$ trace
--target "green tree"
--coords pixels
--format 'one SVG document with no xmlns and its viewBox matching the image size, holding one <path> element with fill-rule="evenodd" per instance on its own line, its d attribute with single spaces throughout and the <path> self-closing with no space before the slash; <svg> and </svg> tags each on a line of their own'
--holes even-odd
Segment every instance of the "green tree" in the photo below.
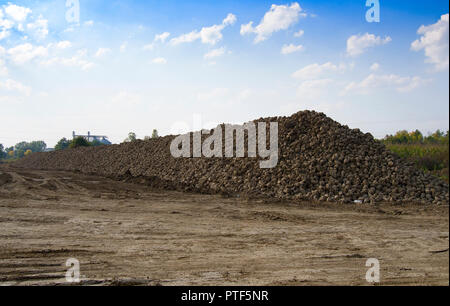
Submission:
<svg viewBox="0 0 450 306">
<path fill-rule="evenodd" d="M 409 134 L 410 138 L 410 142 L 415 143 L 422 143 L 423 141 L 423 137 L 422 133 L 418 130 L 416 128 L 416 130 L 412 132 Z"/>
<path fill-rule="evenodd" d="M 5 152 L 3 144 L 0 144 L 0 159 L 4 159 L 7 155 L 7 153 Z"/>
<path fill-rule="evenodd" d="M 83 137 L 77 137 L 73 139 L 69 146 L 70 148 L 85 147 L 89 147 L 90 145 L 90 143 Z"/>
<path fill-rule="evenodd" d="M 27 152 L 25 151 L 30 150 L 33 152 L 43 152 L 46 148 L 47 146 L 45 142 L 43 141 L 33 141 L 29 143 L 24 141 L 23 142 L 17 143 L 14 147 L 15 151 L 20 151 Z"/>
<path fill-rule="evenodd" d="M 69 148 L 71 141 L 70 141 L 65 138 L 63 138 L 59 140 L 55 146 L 55 150 L 63 150 Z"/>
<path fill-rule="evenodd" d="M 159 136 L 158 137 L 158 133 L 157 129 L 154 129 L 152 133 L 152 138 L 155 139 L 153 138 L 158 138 Z"/>
<path fill-rule="evenodd" d="M 26 150 L 22 149 L 18 149 L 20 150 L 15 150 L 15 157 L 21 158 L 24 157 Z"/>
<path fill-rule="evenodd" d="M 395 135 L 387 135 L 382 141 L 387 144 L 449 144 L 449 133 L 448 131 L 445 133 L 439 130 L 424 137 L 422 133 L 418 130 L 413 131 L 409 133 L 407 130 L 398 131 Z"/>
<path fill-rule="evenodd" d="M 44 152 L 47 147 L 46 143 L 43 141 L 33 141 L 30 143 L 30 147 L 29 149 L 33 152 Z"/>
<path fill-rule="evenodd" d="M 124 141 L 125 142 L 133 142 L 137 140 L 136 135 L 134 132 L 130 132 L 129 131 L 128 136 Z"/>
<path fill-rule="evenodd" d="M 14 148 L 15 151 L 21 150 L 25 150 L 24 151 L 29 148 L 30 148 L 30 144 L 24 141 L 22 142 L 20 142 L 15 145 Z"/>
</svg>

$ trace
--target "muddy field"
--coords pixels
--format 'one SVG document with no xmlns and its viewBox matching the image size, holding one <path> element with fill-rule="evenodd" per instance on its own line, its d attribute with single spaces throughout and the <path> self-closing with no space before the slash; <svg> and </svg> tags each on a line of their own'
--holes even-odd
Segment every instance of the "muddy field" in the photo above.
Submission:
<svg viewBox="0 0 450 306">
<path fill-rule="evenodd" d="M 367 258 L 377 258 L 381 266 L 381 285 L 449 285 L 449 216 L 448 205 L 336 204 L 319 204 L 236 198 L 155 190 L 144 185 L 127 183 L 69 172 L 26 170 L 0 164 L 0 285 L 26 285 L 65 284 L 66 260 L 73 257 L 79 260 L 83 284 L 92 285 L 324 285 L 366 285 Z"/>
</svg>

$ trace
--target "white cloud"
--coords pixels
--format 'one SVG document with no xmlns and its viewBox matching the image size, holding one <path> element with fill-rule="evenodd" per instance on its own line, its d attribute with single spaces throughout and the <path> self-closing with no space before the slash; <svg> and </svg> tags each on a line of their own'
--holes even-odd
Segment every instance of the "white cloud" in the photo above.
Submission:
<svg viewBox="0 0 450 306">
<path fill-rule="evenodd" d="M 81 70 L 86 71 L 90 69 L 94 66 L 94 63 L 90 62 L 89 61 L 85 59 L 87 52 L 84 48 L 83 50 L 79 50 L 76 55 L 73 56 L 68 58 L 60 57 L 54 57 L 50 59 L 43 61 L 40 62 L 41 65 L 48 66 L 57 65 L 61 65 L 69 67 L 79 67 Z"/>
<path fill-rule="evenodd" d="M 56 44 L 55 43 L 56 48 L 61 49 L 66 49 L 71 47 L 72 45 L 73 44 L 69 41 L 61 41 Z"/>
<path fill-rule="evenodd" d="M 169 32 L 165 32 L 160 34 L 155 35 L 154 41 L 156 42 L 161 41 L 159 42 L 164 43 L 166 39 L 170 36 L 170 33 Z"/>
<path fill-rule="evenodd" d="M 85 21 L 84 24 L 86 26 L 93 26 L 94 25 L 94 21 L 92 20 L 88 20 L 90 21 Z"/>
<path fill-rule="evenodd" d="M 332 82 L 333 84 L 333 80 L 329 79 L 320 79 L 316 80 L 310 80 L 302 82 L 297 89 L 297 95 L 299 98 L 308 99 L 316 99 L 320 97 L 323 93 L 327 91 L 327 89 Z"/>
<path fill-rule="evenodd" d="M 251 21 L 247 24 L 243 24 L 241 25 L 240 34 L 243 35 L 249 34 L 254 32 L 253 23 L 253 21 Z"/>
<path fill-rule="evenodd" d="M 422 25 L 418 30 L 417 33 L 422 36 L 411 44 L 411 50 L 418 51 L 424 49 L 427 63 L 433 64 L 437 70 L 448 69 L 449 65 L 449 13 L 441 16 L 440 20 L 433 24 L 426 26 Z"/>
<path fill-rule="evenodd" d="M 95 57 L 99 58 L 102 57 L 107 54 L 111 52 L 111 49 L 107 48 L 99 48 L 95 55 Z"/>
<path fill-rule="evenodd" d="M 10 29 L 13 28 L 14 24 L 15 23 L 8 19 L 4 19 L 3 11 L 0 7 L 0 40 L 7 38 L 10 34 Z"/>
<path fill-rule="evenodd" d="M 297 45 L 291 44 L 289 45 L 285 45 L 282 47 L 281 54 L 285 54 L 284 55 L 296 52 L 302 51 L 304 49 L 302 45 Z"/>
<path fill-rule="evenodd" d="M 10 36 L 11 32 L 10 30 L 15 27 L 18 32 L 24 32 L 26 28 L 23 23 L 27 20 L 28 15 L 32 13 L 31 9 L 13 4 L 9 3 L 3 6 L 4 10 L 0 7 L 0 41 Z M 46 20 L 42 19 L 40 15 L 38 20 L 34 23 L 29 24 L 30 30 L 35 30 L 36 37 L 41 38 L 45 38 L 48 33 Z"/>
<path fill-rule="evenodd" d="M 25 95 L 28 96 L 31 94 L 31 88 L 22 84 L 22 83 L 16 81 L 11 79 L 8 79 L 4 81 L 0 81 L 0 89 L 10 91 L 14 91 Z"/>
<path fill-rule="evenodd" d="M 268 12 L 266 12 L 263 18 L 257 27 L 253 27 L 253 23 L 252 21 L 247 24 L 241 25 L 240 35 L 244 35 L 252 33 L 256 34 L 255 43 L 258 43 L 265 40 L 271 36 L 275 32 L 288 29 L 289 27 L 297 22 L 300 16 L 305 16 L 299 4 L 295 2 L 290 5 L 277 5 L 273 4 Z"/>
<path fill-rule="evenodd" d="M 302 37 L 304 34 L 304 30 L 300 30 L 294 33 L 294 37 Z"/>
<path fill-rule="evenodd" d="M 374 63 L 370 66 L 370 70 L 372 71 L 376 71 L 379 70 L 380 66 L 378 63 Z"/>
<path fill-rule="evenodd" d="M 347 54 L 350 56 L 356 56 L 361 54 L 365 52 L 368 48 L 389 43 L 392 39 L 387 35 L 383 40 L 380 36 L 376 36 L 373 34 L 366 33 L 363 35 L 354 35 L 348 38 L 347 43 Z"/>
<path fill-rule="evenodd" d="M 192 32 L 185 34 L 179 36 L 172 39 L 171 40 L 171 44 L 176 45 L 183 43 L 187 43 L 192 42 L 200 38 L 201 37 L 199 32 L 195 31 L 192 31 Z"/>
<path fill-rule="evenodd" d="M 183 43 L 188 43 L 200 39 L 202 43 L 214 45 L 218 42 L 223 39 L 222 31 L 226 26 L 231 25 L 235 23 L 236 19 L 235 15 L 230 13 L 222 22 L 222 24 L 210 26 L 211 27 L 204 27 L 199 31 L 195 30 L 185 34 L 179 36 L 174 38 L 170 41 L 172 45 L 177 45 Z"/>
<path fill-rule="evenodd" d="M 6 38 L 10 35 L 10 32 L 5 29 L 2 29 L 0 32 L 0 40 L 2 40 Z"/>
<path fill-rule="evenodd" d="M 345 65 L 340 65 L 339 67 L 334 64 L 330 62 L 328 62 L 321 65 L 316 63 L 309 65 L 308 65 L 303 68 L 298 70 L 292 74 L 293 77 L 297 79 L 303 80 L 314 79 L 320 77 L 322 74 L 330 72 L 335 72 L 339 70 L 343 70 L 345 69 Z"/>
<path fill-rule="evenodd" d="M 220 47 L 222 48 L 219 48 L 212 50 L 204 55 L 205 60 L 206 59 L 210 59 L 222 56 L 225 52 L 226 51 L 224 47 Z"/>
<path fill-rule="evenodd" d="M 214 25 L 210 27 L 205 27 L 199 32 L 202 43 L 214 45 L 221 40 L 223 36 L 221 32 L 224 27 L 224 25 Z"/>
<path fill-rule="evenodd" d="M 48 29 L 48 20 L 42 18 L 44 17 L 40 16 L 39 17 L 34 23 L 31 23 L 27 24 L 27 29 L 33 31 L 34 31 L 36 37 L 40 39 L 45 39 L 47 36 L 49 32 Z"/>
<path fill-rule="evenodd" d="M 167 62 L 167 60 L 165 58 L 161 57 L 156 57 L 158 58 L 154 58 L 152 61 L 152 63 L 157 64 L 166 64 Z"/>
<path fill-rule="evenodd" d="M 400 92 L 408 92 L 428 82 L 430 80 L 425 80 L 417 76 L 411 77 L 404 77 L 393 74 L 387 75 L 377 75 L 373 73 L 360 82 L 352 82 L 347 85 L 341 94 L 344 95 L 349 93 L 364 94 L 370 94 L 374 89 L 393 88 Z"/>
<path fill-rule="evenodd" d="M 14 22 L 8 19 L 4 19 L 4 16 L 3 11 L 0 7 L 0 28 L 3 28 L 7 30 L 12 28 L 14 26 Z"/>
<path fill-rule="evenodd" d="M 33 45 L 29 43 L 25 43 L 12 48 L 7 51 L 8 54 L 11 58 L 16 64 L 23 64 L 34 59 L 38 57 L 44 57 L 48 55 L 48 51 L 46 47 L 40 46 L 33 46 Z"/>
<path fill-rule="evenodd" d="M 233 14 L 229 13 L 225 19 L 223 21 L 223 25 L 227 26 L 228 25 L 233 25 L 237 20 L 236 16 Z"/>
<path fill-rule="evenodd" d="M 25 21 L 28 15 L 32 13 L 31 9 L 24 7 L 18 6 L 14 4 L 8 3 L 8 5 L 4 6 L 5 13 L 11 17 L 11 18 L 17 22 L 21 22 Z"/>
</svg>

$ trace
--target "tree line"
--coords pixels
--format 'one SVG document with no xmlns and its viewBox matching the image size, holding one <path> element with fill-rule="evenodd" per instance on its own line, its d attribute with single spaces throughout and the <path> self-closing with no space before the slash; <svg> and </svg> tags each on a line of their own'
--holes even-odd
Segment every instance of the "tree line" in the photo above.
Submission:
<svg viewBox="0 0 450 306">
<path fill-rule="evenodd" d="M 84 147 L 95 146 L 100 146 L 104 145 L 103 143 L 97 140 L 91 141 L 91 142 L 87 140 L 83 137 L 79 136 L 71 140 L 69 140 L 65 138 L 60 139 L 55 146 L 54 150 L 64 150 L 70 148 Z"/>
<path fill-rule="evenodd" d="M 449 145 L 449 131 L 445 132 L 445 133 L 439 130 L 427 136 L 425 136 L 418 130 L 413 131 L 409 132 L 405 130 L 401 130 L 394 135 L 387 135 L 381 140 L 386 144 L 436 144 Z"/>
<path fill-rule="evenodd" d="M 44 152 L 47 148 L 47 144 L 43 141 L 37 141 L 27 142 L 23 141 L 23 142 L 18 143 L 14 146 L 8 147 L 4 147 L 4 145 L 0 143 L 0 160 L 4 160 L 8 159 L 11 160 L 23 157 L 33 153 L 40 152 Z M 55 146 L 54 150 L 63 150 L 71 148 L 95 146 L 100 146 L 105 145 L 98 140 L 91 141 L 91 142 L 87 140 L 83 137 L 77 137 L 71 140 L 65 138 L 61 138 Z M 130 132 L 124 142 L 130 142 L 138 140 L 136 135 L 134 132 Z M 145 136 L 144 140 L 154 139 L 159 137 L 157 129 L 154 129 L 151 136 Z"/>
<path fill-rule="evenodd" d="M 42 152 L 46 150 L 47 146 L 44 141 L 37 141 L 27 142 L 23 141 L 23 142 L 18 143 L 14 146 L 9 147 L 5 148 L 2 143 L 0 146 L 0 159 L 14 159 L 23 157 L 35 152 Z"/>
</svg>

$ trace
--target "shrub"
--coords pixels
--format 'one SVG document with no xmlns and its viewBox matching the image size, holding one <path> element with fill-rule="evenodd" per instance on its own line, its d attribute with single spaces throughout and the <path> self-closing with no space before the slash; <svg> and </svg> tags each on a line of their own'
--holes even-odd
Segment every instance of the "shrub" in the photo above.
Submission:
<svg viewBox="0 0 450 306">
<path fill-rule="evenodd" d="M 137 140 L 137 137 L 135 133 L 134 132 L 130 132 L 129 131 L 128 136 L 124 141 L 125 142 L 133 142 Z"/>
<path fill-rule="evenodd" d="M 77 137 L 73 139 L 69 146 L 70 148 L 85 147 L 89 147 L 91 144 L 83 137 Z"/>
<path fill-rule="evenodd" d="M 448 182 L 449 162 L 449 144 L 387 144 L 387 146 L 391 151 L 399 156 L 415 163 L 417 167 L 425 171 L 429 171 L 439 176 Z"/>
<path fill-rule="evenodd" d="M 7 155 L 8 154 L 4 151 L 4 147 L 3 144 L 0 144 L 0 159 L 2 159 L 6 157 Z"/>
<path fill-rule="evenodd" d="M 63 150 L 69 148 L 69 147 L 71 143 L 72 142 L 66 139 L 67 138 L 62 138 L 62 139 L 58 141 L 58 142 L 55 146 L 55 150 Z"/>
<path fill-rule="evenodd" d="M 158 132 L 155 128 L 152 133 L 152 138 L 158 138 L 159 137 Z"/>
</svg>

